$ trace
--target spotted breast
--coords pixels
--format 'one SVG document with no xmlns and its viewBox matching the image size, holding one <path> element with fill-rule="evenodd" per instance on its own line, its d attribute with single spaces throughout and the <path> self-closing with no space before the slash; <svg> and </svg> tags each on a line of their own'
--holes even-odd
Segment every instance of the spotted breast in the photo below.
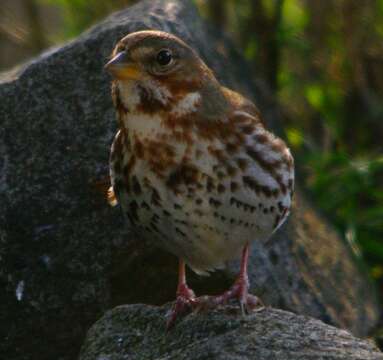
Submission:
<svg viewBox="0 0 383 360">
<path fill-rule="evenodd" d="M 114 96 L 122 125 L 114 141 L 111 154 L 111 175 L 113 187 L 131 225 L 140 235 L 150 239 L 186 261 L 193 270 L 201 274 L 218 267 L 238 254 L 248 240 L 266 240 L 284 221 L 289 212 L 294 180 L 293 159 L 285 143 L 266 130 L 254 105 L 227 89 L 221 87 L 220 112 L 224 110 L 219 119 L 204 118 L 203 99 L 209 89 L 185 92 L 176 96 L 162 84 L 150 82 L 142 85 L 132 84 L 115 84 Z"/>
</svg>

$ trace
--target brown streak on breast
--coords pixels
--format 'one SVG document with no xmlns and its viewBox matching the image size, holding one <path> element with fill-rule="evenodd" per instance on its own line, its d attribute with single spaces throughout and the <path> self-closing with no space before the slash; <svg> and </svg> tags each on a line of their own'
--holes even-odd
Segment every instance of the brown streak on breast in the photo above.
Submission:
<svg viewBox="0 0 383 360">
<path fill-rule="evenodd" d="M 209 145 L 207 149 L 209 153 L 213 156 L 218 160 L 222 162 L 226 162 L 228 160 L 226 156 L 225 155 L 224 151 L 220 149 L 218 149 L 210 145 Z"/>
<path fill-rule="evenodd" d="M 226 164 L 226 166 L 227 174 L 232 177 L 234 177 L 235 176 L 237 172 L 237 168 L 229 164 Z"/>
<path fill-rule="evenodd" d="M 238 143 L 228 142 L 226 145 L 226 149 L 229 154 L 232 155 L 238 152 L 240 148 L 240 144 Z"/>
<path fill-rule="evenodd" d="M 136 175 L 132 176 L 132 188 L 133 192 L 137 195 L 140 195 L 142 192 L 141 186 L 136 176 L 134 176 Z"/>
<path fill-rule="evenodd" d="M 236 161 L 239 168 L 243 171 L 245 171 L 246 170 L 248 166 L 248 162 L 247 159 L 243 158 L 237 158 Z"/>
<path fill-rule="evenodd" d="M 175 152 L 174 147 L 167 142 L 158 140 L 147 139 L 143 141 L 144 155 L 145 160 L 147 161 L 152 171 L 160 177 L 164 176 L 165 171 L 175 164 Z"/>
<path fill-rule="evenodd" d="M 244 133 L 248 135 L 253 133 L 254 131 L 254 126 L 250 125 L 246 125 L 242 127 L 241 130 Z"/>
<path fill-rule="evenodd" d="M 166 182 L 166 186 L 170 188 L 172 191 L 177 192 L 179 191 L 179 185 L 197 185 L 200 179 L 201 175 L 200 171 L 193 165 L 185 163 L 179 166 L 170 174 Z"/>
<path fill-rule="evenodd" d="M 171 102 L 170 98 L 165 104 L 158 99 L 148 90 L 138 84 L 137 89 L 139 93 L 140 103 L 136 107 L 136 111 L 147 114 L 154 114 L 163 111 L 169 111 L 171 107 Z"/>
<path fill-rule="evenodd" d="M 254 134 L 254 139 L 257 143 L 262 144 L 266 143 L 270 141 L 270 137 L 265 133 L 260 133 L 255 135 Z"/>
<path fill-rule="evenodd" d="M 238 183 L 237 183 L 233 181 L 232 183 L 231 181 L 230 188 L 233 193 L 237 191 L 239 187 Z"/>
<path fill-rule="evenodd" d="M 214 181 L 211 177 L 208 177 L 207 180 L 206 187 L 208 192 L 212 192 L 215 188 L 216 187 Z"/>
<path fill-rule="evenodd" d="M 216 208 L 220 207 L 222 204 L 222 202 L 218 200 L 213 198 L 209 198 L 209 204 L 215 207 Z"/>
<path fill-rule="evenodd" d="M 144 156 L 144 147 L 140 139 L 135 135 L 134 138 L 134 152 L 137 156 L 138 158 L 142 159 Z"/>
<path fill-rule="evenodd" d="M 160 196 L 158 192 L 154 187 L 152 190 L 152 192 L 151 203 L 157 206 L 161 206 L 161 200 Z"/>
<path fill-rule="evenodd" d="M 121 100 L 120 91 L 116 82 L 114 80 L 112 83 L 112 100 L 115 107 L 118 113 L 118 117 L 119 127 L 123 129 L 122 118 L 129 111 L 125 106 Z"/>
<path fill-rule="evenodd" d="M 226 191 L 224 190 L 226 190 L 224 185 L 223 184 L 219 184 L 217 188 L 218 193 L 222 193 Z"/>
<path fill-rule="evenodd" d="M 169 130 L 171 134 L 177 141 L 189 144 L 193 143 L 192 142 L 192 130 L 194 125 L 195 117 L 190 114 L 179 115 L 171 113 L 164 115 L 162 122 L 163 126 Z"/>
</svg>

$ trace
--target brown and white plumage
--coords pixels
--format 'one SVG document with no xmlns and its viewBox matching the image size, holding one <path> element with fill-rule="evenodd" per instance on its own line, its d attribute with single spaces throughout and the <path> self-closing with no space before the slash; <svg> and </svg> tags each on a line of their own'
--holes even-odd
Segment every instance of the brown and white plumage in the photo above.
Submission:
<svg viewBox="0 0 383 360">
<path fill-rule="evenodd" d="M 114 140 L 111 152 L 111 178 L 114 192 L 129 220 L 131 227 L 135 229 L 144 237 L 156 242 L 188 264 L 196 272 L 202 274 L 221 266 L 228 260 L 238 255 L 242 248 L 253 241 L 265 241 L 284 221 L 290 211 L 294 180 L 293 158 L 284 142 L 266 130 L 256 106 L 240 95 L 220 85 L 211 71 L 191 48 L 173 35 L 156 31 L 144 31 L 129 35 L 120 41 L 114 51 L 112 60 L 107 66 L 115 78 L 112 89 L 113 99 L 118 114 L 119 130 Z M 158 62 L 167 62 L 169 53 L 172 57 L 170 64 L 162 65 Z"/>
</svg>

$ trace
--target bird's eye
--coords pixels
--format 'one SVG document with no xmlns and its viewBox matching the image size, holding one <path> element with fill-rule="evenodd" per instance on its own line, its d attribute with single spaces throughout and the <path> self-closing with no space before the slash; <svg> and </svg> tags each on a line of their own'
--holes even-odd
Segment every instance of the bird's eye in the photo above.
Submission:
<svg viewBox="0 0 383 360">
<path fill-rule="evenodd" d="M 164 66 L 169 65 L 172 60 L 172 55 L 170 51 L 168 50 L 162 50 L 160 51 L 159 51 L 156 57 L 156 60 L 159 65 Z"/>
</svg>

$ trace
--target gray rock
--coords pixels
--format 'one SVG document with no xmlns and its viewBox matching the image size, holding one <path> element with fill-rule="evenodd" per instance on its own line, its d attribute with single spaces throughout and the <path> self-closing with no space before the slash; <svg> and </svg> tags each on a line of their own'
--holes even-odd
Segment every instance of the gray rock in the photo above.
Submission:
<svg viewBox="0 0 383 360">
<path fill-rule="evenodd" d="M 379 352 L 373 344 L 353 337 L 349 332 L 327 325 L 320 321 L 288 312 L 269 308 L 262 310 L 244 318 L 238 312 L 238 308 L 226 307 L 205 314 L 191 314 L 177 324 L 173 330 L 166 333 L 164 327 L 164 317 L 168 308 L 142 305 L 129 305 L 118 307 L 106 313 L 89 331 L 81 352 L 80 360 L 108 360 L 127 359 L 132 360 L 159 359 L 200 360 L 215 359 L 236 360 L 255 359 L 264 360 L 268 359 L 283 360 L 315 359 L 374 360 L 383 359 L 383 354 Z"/>
<path fill-rule="evenodd" d="M 190 1 L 146 1 L 113 15 L 73 41 L 47 52 L 0 79 L 0 358 L 16 359 L 71 359 L 76 355 L 87 329 L 105 310 L 117 304 L 139 302 L 161 304 L 173 299 L 176 285 L 176 258 L 128 236 L 119 209 L 110 209 L 95 187 L 95 183 L 107 175 L 108 154 L 116 123 L 110 95 L 110 79 L 102 69 L 116 41 L 129 32 L 149 28 L 160 29 L 174 33 L 195 47 L 223 83 L 256 100 L 270 126 L 281 134 L 283 117 L 266 87 L 258 82 L 253 83 L 248 67 L 231 42 L 219 32 L 204 24 Z M 299 193 L 294 213 L 289 222 L 275 236 L 266 249 L 254 244 L 251 265 L 252 291 L 263 298 L 265 303 L 316 317 L 362 336 L 367 334 L 377 322 L 379 311 L 374 290 L 348 245 L 339 237 L 304 199 Z M 238 264 L 232 263 L 226 271 L 218 272 L 207 278 L 191 277 L 191 284 L 198 293 L 222 291 L 233 279 Z"/>
</svg>

